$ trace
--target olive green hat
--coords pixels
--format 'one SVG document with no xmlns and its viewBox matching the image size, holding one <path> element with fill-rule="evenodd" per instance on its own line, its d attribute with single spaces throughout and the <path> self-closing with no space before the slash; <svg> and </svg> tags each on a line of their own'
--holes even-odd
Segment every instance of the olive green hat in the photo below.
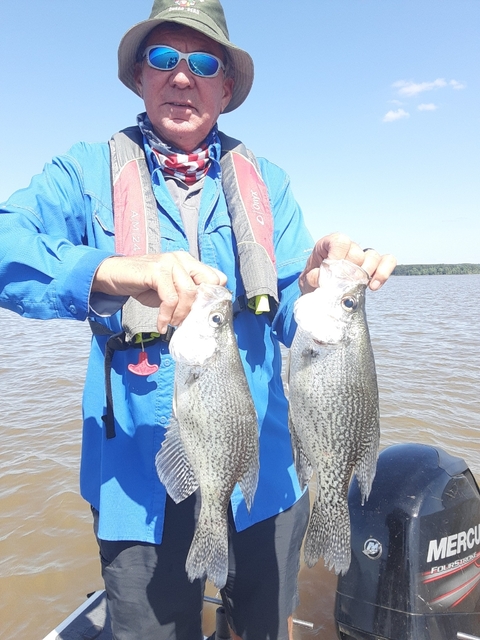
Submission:
<svg viewBox="0 0 480 640">
<path fill-rule="evenodd" d="M 167 22 L 174 22 L 192 28 L 224 46 L 227 52 L 229 62 L 233 70 L 232 74 L 235 82 L 232 97 L 224 112 L 233 111 L 245 100 L 252 86 L 254 75 L 253 61 L 248 53 L 237 47 L 230 42 L 224 12 L 219 0 L 155 0 L 149 19 L 135 25 L 124 35 L 120 43 L 118 53 L 119 79 L 130 89 L 138 95 L 138 91 L 134 78 L 134 72 L 139 47 L 150 31 L 158 25 Z"/>
</svg>

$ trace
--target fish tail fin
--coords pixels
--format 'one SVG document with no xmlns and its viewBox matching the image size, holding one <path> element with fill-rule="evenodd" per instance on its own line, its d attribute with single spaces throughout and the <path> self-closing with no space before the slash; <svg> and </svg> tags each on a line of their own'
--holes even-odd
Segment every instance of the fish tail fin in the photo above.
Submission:
<svg viewBox="0 0 480 640">
<path fill-rule="evenodd" d="M 246 471 L 239 480 L 238 482 L 248 510 L 250 511 L 255 494 L 258 482 L 259 467 L 258 454 L 257 450 L 256 455 L 252 456 L 248 467 Z"/>
<path fill-rule="evenodd" d="M 187 558 L 185 568 L 190 581 L 206 576 L 218 589 L 222 589 L 225 585 L 227 579 L 228 565 L 228 533 L 226 517 L 219 516 L 208 510 L 203 503 L 201 509 L 197 525 Z"/>
<path fill-rule="evenodd" d="M 176 418 L 172 415 L 167 429 L 165 438 L 155 459 L 156 470 L 160 480 L 164 485 L 171 498 L 177 503 L 179 503 L 193 493 L 198 487 L 198 483 L 185 450 L 180 434 L 179 424 Z"/>
<path fill-rule="evenodd" d="M 350 518 L 348 508 L 348 504 L 346 500 L 327 505 L 323 504 L 317 498 L 313 505 L 304 545 L 304 555 L 307 566 L 312 567 L 317 563 L 320 557 L 324 557 L 325 565 L 330 569 L 334 568 L 336 574 L 345 574 L 350 566 L 351 550 Z"/>
</svg>

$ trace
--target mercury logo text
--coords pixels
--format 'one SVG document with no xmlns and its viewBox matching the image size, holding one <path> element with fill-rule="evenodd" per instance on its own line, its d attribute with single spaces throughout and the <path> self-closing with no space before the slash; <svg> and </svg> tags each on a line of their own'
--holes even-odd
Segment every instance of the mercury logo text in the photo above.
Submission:
<svg viewBox="0 0 480 640">
<path fill-rule="evenodd" d="M 427 557 L 427 563 L 454 556 L 471 549 L 476 546 L 480 545 L 480 524 L 463 531 L 437 540 L 430 540 Z"/>
</svg>

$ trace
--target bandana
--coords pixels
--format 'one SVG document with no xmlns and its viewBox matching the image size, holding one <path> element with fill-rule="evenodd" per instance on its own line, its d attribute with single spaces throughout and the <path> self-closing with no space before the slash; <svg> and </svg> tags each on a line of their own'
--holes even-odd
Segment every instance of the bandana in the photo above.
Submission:
<svg viewBox="0 0 480 640">
<path fill-rule="evenodd" d="M 216 125 L 199 148 L 188 154 L 169 146 L 156 135 L 153 130 L 153 126 L 146 113 L 142 113 L 137 118 L 137 122 L 140 129 L 147 140 L 160 167 L 164 174 L 174 177 L 179 179 L 189 186 L 194 184 L 205 176 L 210 166 L 212 157 L 217 157 L 217 151 L 215 147 L 219 142 Z"/>
</svg>

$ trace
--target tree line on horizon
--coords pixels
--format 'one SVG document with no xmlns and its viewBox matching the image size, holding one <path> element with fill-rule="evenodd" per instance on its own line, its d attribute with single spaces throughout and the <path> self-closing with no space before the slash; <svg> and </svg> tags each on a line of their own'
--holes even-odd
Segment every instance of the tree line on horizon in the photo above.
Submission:
<svg viewBox="0 0 480 640">
<path fill-rule="evenodd" d="M 480 264 L 463 263 L 461 264 L 423 264 L 401 265 L 397 265 L 392 275 L 406 276 L 423 275 L 455 275 L 476 274 L 480 274 Z"/>
</svg>

